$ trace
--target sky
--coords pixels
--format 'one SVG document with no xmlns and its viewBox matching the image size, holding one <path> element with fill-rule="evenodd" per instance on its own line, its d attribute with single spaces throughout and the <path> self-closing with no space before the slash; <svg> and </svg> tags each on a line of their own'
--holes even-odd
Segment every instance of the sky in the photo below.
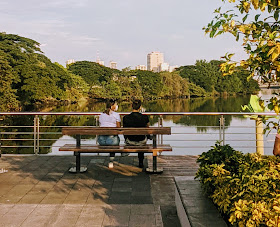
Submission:
<svg viewBox="0 0 280 227">
<path fill-rule="evenodd" d="M 213 11 L 224 3 L 220 0 L 135 0 L 51 0 L 46 1 L 30 0 L 0 0 L 0 31 L 9 34 L 15 34 L 33 39 L 41 44 L 41 49 L 48 58 L 65 66 L 65 62 L 69 59 L 73 59 L 77 61 L 95 61 L 98 54 L 108 67 L 110 61 L 116 61 L 119 69 L 127 67 L 134 68 L 138 64 L 146 65 L 147 54 L 153 51 L 159 51 L 164 53 L 165 61 L 172 65 L 188 65 L 195 64 L 196 60 L 206 60 L 219 59 L 227 52 L 234 53 L 237 60 L 244 58 L 244 52 L 239 42 L 238 44 L 232 36 L 225 35 L 212 39 L 205 35 L 202 28 L 210 22 L 214 16 Z"/>
</svg>

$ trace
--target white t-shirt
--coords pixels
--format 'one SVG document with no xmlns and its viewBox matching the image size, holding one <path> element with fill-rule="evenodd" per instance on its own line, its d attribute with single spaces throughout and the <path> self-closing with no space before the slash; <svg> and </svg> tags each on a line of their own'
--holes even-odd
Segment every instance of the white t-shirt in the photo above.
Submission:
<svg viewBox="0 0 280 227">
<path fill-rule="evenodd" d="M 117 122 L 121 122 L 120 115 L 117 113 L 113 111 L 110 111 L 110 113 L 108 116 L 106 113 L 102 113 L 99 118 L 100 127 L 114 127 L 118 126 L 116 124 Z"/>
</svg>

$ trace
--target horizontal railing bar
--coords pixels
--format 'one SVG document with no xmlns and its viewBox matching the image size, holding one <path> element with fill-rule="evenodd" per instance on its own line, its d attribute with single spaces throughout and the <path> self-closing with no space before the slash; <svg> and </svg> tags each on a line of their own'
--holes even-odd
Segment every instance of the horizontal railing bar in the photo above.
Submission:
<svg viewBox="0 0 280 227">
<path fill-rule="evenodd" d="M 172 146 L 172 148 L 182 148 L 186 149 L 191 148 L 210 148 L 213 146 L 187 146 L 189 147 L 181 146 Z M 256 146 L 232 146 L 235 148 L 256 148 Z M 263 148 L 272 148 L 274 147 L 269 147 L 263 146 Z"/>
<path fill-rule="evenodd" d="M 1 141 L 34 141 L 34 139 L 1 139 Z M 40 140 L 41 140 L 41 139 L 40 138 Z"/>
<path fill-rule="evenodd" d="M 219 133 L 210 132 L 200 133 L 202 132 L 196 133 L 180 133 L 172 132 L 172 135 L 205 135 L 203 136 L 210 135 L 219 135 Z M 31 132 L 1 132 L 2 135 L 32 135 L 35 133 Z M 62 135 L 62 133 L 60 132 L 41 132 L 38 134 L 43 135 Z M 236 135 L 243 134 L 250 135 L 254 135 L 257 134 L 253 132 L 251 133 L 245 132 L 247 133 L 231 133 L 227 132 L 226 135 Z M 263 133 L 258 133 L 261 134 Z M 271 135 L 273 135 L 272 133 Z"/>
<path fill-rule="evenodd" d="M 34 139 L 0 139 L 3 141 L 34 141 Z M 41 140 L 46 141 L 54 141 L 52 140 L 56 141 L 59 139 L 41 139 L 40 137 L 40 142 Z M 74 139 L 66 139 L 64 140 L 59 140 L 62 141 L 69 141 Z"/>
<path fill-rule="evenodd" d="M 77 127 L 82 127 L 93 128 L 98 126 L 40 126 L 40 128 L 63 128 L 72 127 L 70 128 Z M 234 128 L 238 129 L 240 128 L 253 129 L 256 127 L 252 126 L 243 126 L 239 125 L 241 126 L 225 126 L 225 129 Z M 16 126 L 0 126 L 0 128 L 32 128 L 33 130 L 34 126 L 18 126 L 14 125 Z M 221 127 L 217 126 L 192 126 L 184 125 L 187 127 L 204 128 L 208 128 L 212 129 L 216 128 L 218 129 Z M 184 128 L 180 126 L 172 126 L 172 128 L 176 128 L 176 129 L 180 128 Z M 153 127 L 155 126 L 150 126 Z"/>
<path fill-rule="evenodd" d="M 1 148 L 33 148 L 33 146 L 1 146 Z"/>
<path fill-rule="evenodd" d="M 33 132 L 1 132 L 1 135 L 6 135 L 4 134 L 9 135 L 32 135 L 35 133 Z"/>
<path fill-rule="evenodd" d="M 94 128 L 98 126 L 44 126 L 40 125 L 40 128 L 63 128 L 72 127 L 70 128 L 79 127 L 85 127 L 90 128 L 90 127 Z M 16 126 L 18 125 L 11 126 L 7 126 L 3 125 L 5 126 L 0 126 L 0 128 L 34 128 L 34 126 Z M 196 126 L 190 125 L 186 125 L 184 126 L 199 128 L 218 128 L 221 126 Z M 256 128 L 253 126 L 245 126 L 239 125 L 241 126 L 225 126 L 225 128 Z M 172 128 L 184 128 L 181 126 L 172 126 Z M 152 125 L 151 127 L 153 127 Z"/>
<path fill-rule="evenodd" d="M 197 142 L 199 141 L 200 142 L 212 142 L 213 140 L 214 139 L 210 140 L 195 140 L 191 139 L 187 140 L 189 139 L 179 140 L 174 140 L 164 139 L 164 141 L 169 142 L 173 141 L 180 142 L 178 141 L 183 142 L 189 141 L 188 142 L 190 141 Z M 255 140 L 236 140 L 232 139 L 232 140 L 227 139 L 226 142 L 230 141 L 239 142 L 253 142 L 257 140 L 253 139 Z M 268 141 L 270 140 L 265 140 Z M 270 141 L 272 141 L 271 139 Z M 273 141 L 274 143 L 274 140 Z"/>
<path fill-rule="evenodd" d="M 148 115 L 155 115 L 170 116 L 175 115 L 179 116 L 192 115 L 208 115 L 212 116 L 219 115 L 234 115 L 239 116 L 237 115 L 260 116 L 280 116 L 273 112 L 259 112 L 255 113 L 247 112 L 145 112 L 141 114 Z M 103 113 L 101 112 L 0 112 L 0 115 L 51 115 L 99 115 Z M 126 115 L 130 114 L 130 112 L 119 112 L 120 115 Z"/>
<path fill-rule="evenodd" d="M 171 141 L 178 142 L 207 142 L 211 142 L 214 140 L 193 140 L 195 139 L 190 140 L 186 139 L 182 140 L 170 140 L 166 139 L 163 141 L 169 142 L 173 142 Z M 0 139 L 3 141 L 34 141 L 34 139 Z M 229 142 L 255 142 L 256 140 L 232 140 L 227 139 L 226 141 Z M 40 139 L 40 141 L 57 141 L 57 139 Z M 62 141 L 73 141 L 73 139 L 66 139 L 64 140 L 59 140 Z M 274 142 L 274 140 L 266 140 L 266 142 Z M 81 141 L 84 141 L 82 142 L 88 141 L 87 139 Z M 256 141 L 261 141 L 263 140 L 258 140 Z"/>
<path fill-rule="evenodd" d="M 180 148 L 184 149 L 193 148 L 210 148 L 213 146 L 186 146 L 188 147 L 184 146 L 172 146 L 172 148 Z M 1 148 L 33 148 L 33 146 L 1 146 Z M 232 146 L 235 148 L 256 148 L 256 146 Z M 59 146 L 40 146 L 40 148 L 46 148 L 57 147 L 61 147 Z M 272 147 L 271 147 L 263 146 L 263 148 L 274 148 Z"/>
<path fill-rule="evenodd" d="M 35 126 L 9 126 L 1 125 L 0 128 L 16 128 L 14 127 L 19 128 L 32 128 Z"/>
</svg>

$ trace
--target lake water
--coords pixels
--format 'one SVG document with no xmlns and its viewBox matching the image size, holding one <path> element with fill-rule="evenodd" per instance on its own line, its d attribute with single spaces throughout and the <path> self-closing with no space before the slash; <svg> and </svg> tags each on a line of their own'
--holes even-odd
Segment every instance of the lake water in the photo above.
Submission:
<svg viewBox="0 0 280 227">
<path fill-rule="evenodd" d="M 172 135 L 162 137 L 164 142 L 173 146 L 173 152 L 166 152 L 166 154 L 179 155 L 197 155 L 210 149 L 220 137 L 219 124 L 219 116 L 164 116 L 162 125 L 172 127 Z M 239 97 L 216 98 L 203 98 L 181 99 L 146 101 L 143 102 L 143 111 L 148 112 L 241 112 L 241 106 L 249 103 L 250 96 L 237 96 Z M 60 135 L 61 128 L 56 126 L 69 126 L 96 125 L 95 117 L 89 116 L 54 116 L 46 115 L 40 117 L 40 153 L 56 155 L 54 154 L 64 154 L 58 151 L 58 147 L 66 143 L 75 143 L 74 138 Z M 33 153 L 33 136 L 32 132 L 33 116 L 14 116 L 12 117 L 5 117 L 2 123 L 3 128 L 1 138 L 3 153 Z M 225 116 L 225 141 L 236 149 L 245 152 L 255 152 L 255 121 L 241 116 Z M 105 104 L 101 102 L 88 102 L 73 105 L 56 107 L 44 107 L 39 110 L 43 112 L 103 112 Z M 265 144 L 265 154 L 272 154 L 272 150 L 275 133 L 268 136 L 264 136 Z M 120 102 L 118 112 L 131 112 L 131 106 L 130 102 Z M 158 126 L 158 117 L 150 116 L 150 121 L 152 126 Z M 82 143 L 96 143 L 95 138 L 85 137 Z M 262 92 L 261 96 L 266 99 L 272 95 Z M 23 132 L 26 134 L 20 135 L 12 134 L 16 132 Z M 22 128 L 17 126 L 31 126 L 28 128 Z"/>
</svg>

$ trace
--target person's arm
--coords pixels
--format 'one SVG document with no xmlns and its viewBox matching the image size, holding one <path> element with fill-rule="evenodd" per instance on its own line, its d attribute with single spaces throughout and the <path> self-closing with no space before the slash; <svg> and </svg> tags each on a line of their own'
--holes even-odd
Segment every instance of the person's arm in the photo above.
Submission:
<svg viewBox="0 0 280 227">
<path fill-rule="evenodd" d="M 117 114 L 117 116 L 116 127 L 121 127 L 121 119 L 119 114 Z"/>
<path fill-rule="evenodd" d="M 149 117 L 146 115 L 145 114 L 146 118 L 146 127 L 149 127 L 150 126 Z"/>
<path fill-rule="evenodd" d="M 146 120 L 147 124 L 146 122 L 146 127 L 149 127 L 150 125 L 148 116 L 145 117 L 147 117 Z M 150 135 L 146 135 L 147 139 L 152 140 L 152 136 Z"/>
</svg>

